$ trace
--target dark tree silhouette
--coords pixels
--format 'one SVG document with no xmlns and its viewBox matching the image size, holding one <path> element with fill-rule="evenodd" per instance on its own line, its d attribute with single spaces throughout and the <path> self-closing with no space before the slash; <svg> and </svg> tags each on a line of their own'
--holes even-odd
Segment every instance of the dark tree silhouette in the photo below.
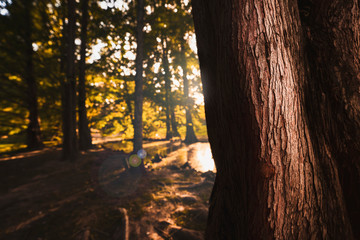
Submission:
<svg viewBox="0 0 360 240">
<path fill-rule="evenodd" d="M 193 123 L 191 114 L 192 106 L 191 100 L 189 97 L 189 81 L 187 77 L 187 61 L 186 54 L 185 43 L 184 39 L 182 39 L 181 44 L 181 51 L 182 65 L 181 65 L 183 72 L 183 76 L 184 94 L 186 117 L 186 136 L 184 142 L 188 144 L 194 143 L 198 141 L 194 131 Z"/>
<path fill-rule="evenodd" d="M 90 131 L 85 102 L 86 98 L 86 89 L 85 85 L 86 73 L 86 57 L 87 35 L 87 31 L 89 14 L 88 11 L 89 0 L 81 0 L 81 10 L 82 14 L 81 21 L 81 43 L 80 50 L 79 73 L 78 96 L 78 104 L 79 124 L 78 122 L 79 130 L 79 149 L 84 150 L 90 149 L 92 146 L 91 132 Z"/>
<path fill-rule="evenodd" d="M 217 169 L 217 174 L 210 202 L 210 209 L 206 233 L 206 239 L 358 239 L 360 221 L 360 177 L 360 149 L 359 145 L 360 125 L 359 24 L 360 11 L 357 1 L 344 1 L 240 0 L 192 0 L 201 72 L 204 89 L 206 113 L 209 139 Z"/>
<path fill-rule="evenodd" d="M 171 79 L 170 66 L 168 57 L 168 43 L 165 36 L 162 40 L 162 66 L 164 70 L 165 86 L 165 95 L 166 117 L 166 129 L 167 127 L 166 135 L 166 139 L 170 139 L 173 137 L 179 137 L 180 135 L 177 129 L 177 124 L 175 116 L 175 110 L 174 101 L 171 90 Z"/>
<path fill-rule="evenodd" d="M 171 105 L 171 83 L 169 65 L 167 48 L 167 44 L 166 37 L 162 37 L 162 42 L 161 40 L 162 48 L 162 66 L 164 70 L 165 91 L 165 103 L 166 123 L 166 139 L 171 139 L 173 136 L 173 134 L 171 122 L 171 110 L 172 112 Z"/>
<path fill-rule="evenodd" d="M 72 161 L 77 158 L 78 148 L 76 129 L 76 88 L 75 65 L 75 33 L 76 29 L 75 18 L 75 0 L 67 0 L 67 9 L 68 23 L 64 29 L 64 33 L 66 37 L 66 74 L 66 78 L 63 83 L 63 94 L 62 99 L 63 107 L 63 159 Z"/>
<path fill-rule="evenodd" d="M 37 85 L 36 80 L 34 74 L 34 68 L 33 57 L 34 53 L 32 36 L 33 32 L 33 22 L 32 15 L 33 5 L 33 1 L 28 0 L 23 2 L 24 6 L 24 33 L 23 33 L 25 48 L 24 55 L 25 61 L 24 79 L 26 83 L 27 87 L 27 107 L 29 111 L 29 121 L 27 129 L 27 135 L 26 144 L 29 149 L 35 149 L 39 148 L 43 146 L 41 139 L 40 125 L 39 123 L 37 91 Z"/>
<path fill-rule="evenodd" d="M 143 135 L 143 120 L 142 116 L 143 112 L 143 75 L 144 41 L 144 30 L 143 32 L 144 24 L 144 0 L 137 0 L 137 24 L 136 31 L 137 41 L 136 60 L 135 67 L 136 65 L 135 88 L 135 98 L 134 121 L 134 145 L 133 149 L 135 153 L 140 149 L 142 149 Z"/>
</svg>

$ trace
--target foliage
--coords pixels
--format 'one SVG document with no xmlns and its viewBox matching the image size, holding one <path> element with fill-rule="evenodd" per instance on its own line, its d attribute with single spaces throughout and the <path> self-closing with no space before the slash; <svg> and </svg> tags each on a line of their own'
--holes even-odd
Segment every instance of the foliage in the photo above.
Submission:
<svg viewBox="0 0 360 240">
<path fill-rule="evenodd" d="M 90 1 L 90 23 L 88 31 L 89 41 L 87 53 L 87 95 L 86 104 L 90 126 L 93 132 L 99 131 L 104 136 L 116 135 L 126 139 L 132 139 L 134 130 L 132 126 L 134 107 L 134 87 L 136 43 L 135 39 L 136 16 L 135 1 Z M 188 65 L 188 77 L 191 81 L 190 92 L 195 106 L 193 111 L 195 131 L 202 135 L 206 135 L 205 119 L 201 94 L 201 87 L 196 53 L 189 44 L 194 31 L 192 21 L 190 4 L 176 0 L 160 1 L 146 0 L 145 16 L 144 103 L 143 123 L 144 121 L 144 138 L 165 138 L 165 110 L 164 70 L 162 66 L 162 38 L 166 39 L 169 56 L 171 79 L 171 88 L 175 114 L 180 134 L 185 138 L 185 118 L 181 62 L 180 45 L 181 41 L 187 41 L 186 54 Z M 33 0 L 34 10 L 31 12 L 34 24 L 32 37 L 34 54 L 34 73 L 38 88 L 39 114 L 42 136 L 46 144 L 59 144 L 61 140 L 61 83 L 64 77 L 63 30 L 66 25 L 65 11 L 59 0 Z M 25 62 L 23 54 L 24 45 L 23 34 L 25 0 L 0 0 L 0 79 L 2 86 L 0 90 L 0 134 L 2 143 L 6 139 L 16 139 L 17 143 L 20 138 L 10 138 L 14 135 L 24 135 L 28 122 L 28 112 L 25 97 L 27 91 L 23 76 Z M 78 56 L 80 42 L 77 38 L 76 43 Z"/>
</svg>

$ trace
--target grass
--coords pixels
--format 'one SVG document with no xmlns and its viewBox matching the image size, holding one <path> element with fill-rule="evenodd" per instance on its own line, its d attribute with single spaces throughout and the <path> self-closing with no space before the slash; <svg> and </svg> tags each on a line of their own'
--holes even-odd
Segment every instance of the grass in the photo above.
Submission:
<svg viewBox="0 0 360 240">
<path fill-rule="evenodd" d="M 26 145 L 25 144 L 13 143 L 0 143 L 0 154 L 4 153 L 13 152 L 26 149 Z"/>
</svg>

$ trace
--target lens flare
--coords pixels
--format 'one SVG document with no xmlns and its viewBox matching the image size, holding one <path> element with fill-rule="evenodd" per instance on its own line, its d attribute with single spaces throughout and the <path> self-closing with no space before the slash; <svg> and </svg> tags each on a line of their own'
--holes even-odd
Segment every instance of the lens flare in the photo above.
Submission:
<svg viewBox="0 0 360 240">
<path fill-rule="evenodd" d="M 137 153 L 138 157 L 141 157 L 139 158 L 144 159 L 147 155 L 147 153 L 144 149 L 140 149 Z"/>
<path fill-rule="evenodd" d="M 134 154 L 130 156 L 129 159 L 129 165 L 132 167 L 136 167 L 140 166 L 140 165 L 142 161 L 142 160 L 138 155 Z"/>
</svg>

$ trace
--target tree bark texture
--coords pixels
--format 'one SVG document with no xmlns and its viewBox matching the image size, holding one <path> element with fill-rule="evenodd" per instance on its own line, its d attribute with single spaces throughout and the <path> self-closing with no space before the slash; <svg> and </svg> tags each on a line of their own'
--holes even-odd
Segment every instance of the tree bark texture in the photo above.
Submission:
<svg viewBox="0 0 360 240">
<path fill-rule="evenodd" d="M 66 78 L 63 84 L 63 140 L 63 160 L 69 160 L 74 161 L 77 157 L 78 150 L 76 128 L 76 88 L 75 65 L 75 32 L 76 28 L 75 21 L 75 0 L 67 0 L 67 9 L 68 23 L 65 29 L 67 30 L 66 35 L 66 60 L 67 58 L 66 67 Z"/>
<path fill-rule="evenodd" d="M 92 143 L 91 134 L 88 121 L 85 100 L 86 102 L 86 89 L 85 85 L 86 75 L 86 56 L 87 36 L 87 32 L 88 20 L 89 16 L 88 11 L 89 0 L 82 0 L 81 3 L 81 10 L 82 14 L 81 21 L 81 42 L 80 51 L 79 74 L 78 97 L 78 104 L 79 124 L 78 122 L 79 130 L 79 149 L 86 150 L 92 148 Z"/>
<path fill-rule="evenodd" d="M 187 62 L 185 46 L 185 42 L 186 41 L 182 40 L 181 45 L 182 67 L 181 65 L 183 72 L 183 78 L 184 92 L 186 121 L 186 134 L 184 142 L 188 144 L 194 143 L 198 141 L 196 136 L 194 130 L 191 113 L 192 107 L 192 102 L 190 101 L 189 94 L 189 81 L 187 77 Z"/>
<path fill-rule="evenodd" d="M 33 7 L 33 1 L 25 1 L 24 11 L 25 23 L 24 32 L 25 56 L 26 61 L 25 66 L 24 77 L 27 87 L 27 107 L 29 111 L 29 115 L 28 119 L 29 121 L 27 129 L 27 135 L 26 144 L 29 149 L 34 149 L 41 148 L 43 145 L 41 139 L 41 134 L 39 121 L 37 95 L 37 87 L 36 80 L 34 74 L 34 70 L 33 57 L 34 53 L 32 44 L 33 44 L 32 38 L 33 26 L 33 21 L 31 16 Z"/>
<path fill-rule="evenodd" d="M 355 238 L 360 240 L 360 187 L 360 143 L 359 139 L 360 135 L 360 37 L 360 14 L 358 1 L 315 1 L 311 3 L 299 1 L 300 14 L 305 38 L 305 45 L 309 68 L 309 83 L 305 92 L 308 114 L 311 118 L 309 122 L 313 141 L 318 147 L 317 155 L 323 159 L 330 157 L 335 159 L 346 205 L 347 211 Z"/>
<path fill-rule="evenodd" d="M 137 0 L 137 26 L 136 30 L 137 36 L 136 64 L 135 88 L 134 126 L 134 152 L 136 152 L 142 148 L 143 136 L 143 123 L 142 119 L 143 109 L 143 68 L 144 34 L 143 28 L 144 26 L 144 0 Z"/>
<path fill-rule="evenodd" d="M 307 6 L 305 2 L 289 0 L 240 0 L 193 0 L 193 10 L 204 95 L 209 139 L 217 170 L 217 174 L 211 198 L 206 239 L 355 239 L 357 233 L 354 227 L 359 220 L 359 144 L 357 138 L 359 134 L 359 56 L 358 6 L 356 2 L 323 1 Z"/>
</svg>

